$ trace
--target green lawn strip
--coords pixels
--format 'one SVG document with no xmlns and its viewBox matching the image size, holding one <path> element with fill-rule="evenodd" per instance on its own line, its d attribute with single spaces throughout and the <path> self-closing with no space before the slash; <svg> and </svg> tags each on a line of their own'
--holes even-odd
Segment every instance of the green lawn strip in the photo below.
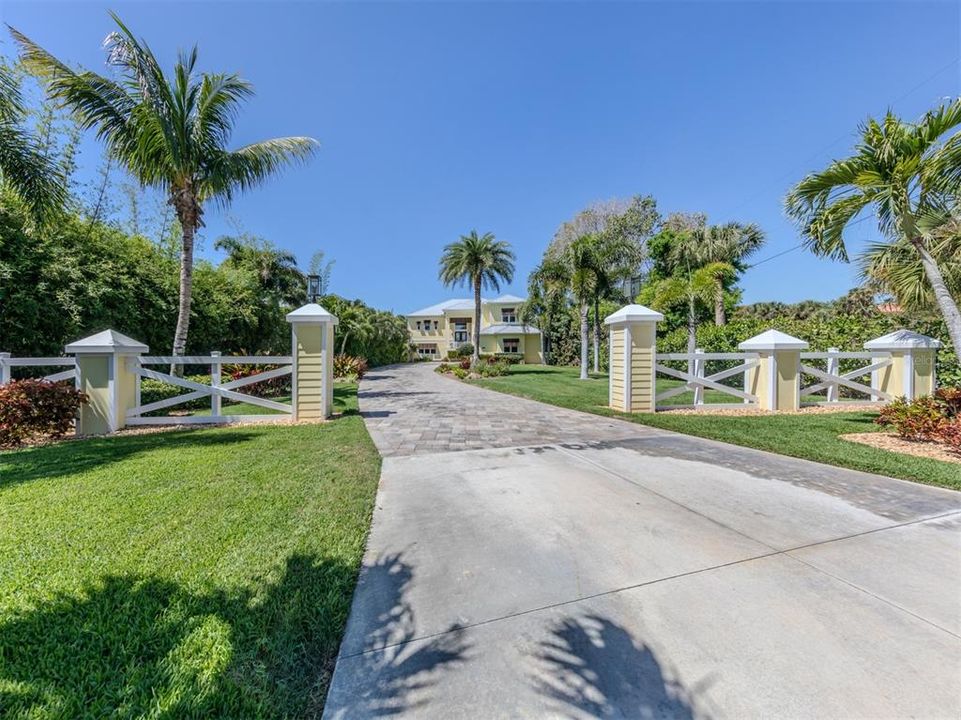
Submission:
<svg viewBox="0 0 961 720">
<path fill-rule="evenodd" d="M 356 410 L 356 387 L 339 386 L 335 403 L 342 416 L 324 425 L 243 426 L 182 430 L 84 440 L 0 454 L 0 694 L 0 715 L 7 717 L 297 717 L 318 715 L 347 616 L 368 529 L 381 461 Z"/>
<path fill-rule="evenodd" d="M 842 440 L 838 435 L 882 430 L 873 422 L 876 412 L 858 411 L 804 415 L 770 415 L 734 416 L 681 414 L 666 412 L 631 415 L 618 413 L 608 408 L 608 387 L 606 375 L 598 375 L 587 381 L 578 380 L 578 368 L 526 365 L 516 365 L 507 376 L 479 379 L 471 382 L 487 388 L 577 410 L 616 417 L 647 425 L 839 466 L 961 490 L 961 470 L 957 464 L 900 454 Z M 658 391 L 664 390 L 673 381 L 658 379 Z"/>
</svg>

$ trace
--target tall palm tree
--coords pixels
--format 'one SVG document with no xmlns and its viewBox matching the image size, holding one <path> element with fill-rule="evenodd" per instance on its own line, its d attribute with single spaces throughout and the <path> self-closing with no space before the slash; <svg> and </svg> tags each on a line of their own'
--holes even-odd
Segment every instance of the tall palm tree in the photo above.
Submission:
<svg viewBox="0 0 961 720">
<path fill-rule="evenodd" d="M 66 200 L 66 191 L 61 173 L 43 151 L 39 140 L 24 127 L 23 123 L 26 113 L 19 86 L 7 67 L 0 63 L 0 182 L 12 190 L 28 208 L 34 220 L 42 220 L 48 218 L 52 212 L 62 207 Z"/>
<path fill-rule="evenodd" d="M 528 280 L 528 299 L 521 310 L 524 321 L 534 320 L 541 330 L 545 343 L 545 359 L 550 363 L 553 351 L 553 342 L 552 331 L 554 317 L 568 307 L 570 282 L 567 266 L 560 260 L 548 254 L 530 274 Z"/>
<path fill-rule="evenodd" d="M 580 355 L 580 379 L 588 380 L 589 315 L 591 307 L 601 290 L 604 282 L 600 269 L 601 265 L 598 255 L 598 237 L 593 235 L 583 235 L 569 244 L 564 253 L 570 285 L 570 289 L 579 309 L 581 350 Z"/>
<path fill-rule="evenodd" d="M 717 262 L 686 272 L 680 271 L 673 275 L 655 282 L 643 290 L 640 298 L 642 303 L 649 304 L 652 308 L 663 311 L 682 304 L 687 308 L 687 325 L 688 335 L 687 352 L 692 355 L 696 347 L 697 313 L 698 302 L 710 306 L 715 301 L 717 281 L 730 282 L 736 276 L 736 269 L 731 264 Z"/>
<path fill-rule="evenodd" d="M 71 108 L 83 129 L 94 129 L 110 151 L 142 184 L 162 188 L 176 213 L 182 232 L 178 316 L 172 354 L 183 355 L 189 329 L 195 233 L 203 226 L 204 204 L 211 199 L 227 205 L 238 191 L 250 189 L 293 161 L 305 161 L 315 150 L 317 142 L 309 137 L 289 137 L 262 141 L 233 150 L 227 149 L 240 103 L 253 95 L 252 85 L 235 74 L 197 74 L 197 48 L 179 56 L 171 77 L 165 76 L 149 46 L 137 39 L 115 14 L 111 14 L 119 29 L 107 37 L 108 63 L 120 76 L 116 81 L 90 71 L 75 72 L 15 29 L 10 28 L 27 66 L 46 78 L 49 95 Z"/>
<path fill-rule="evenodd" d="M 744 261 L 765 243 L 765 234 L 756 224 L 743 224 L 732 222 L 721 225 L 698 225 L 687 232 L 681 233 L 672 251 L 679 266 L 700 267 L 715 263 L 727 264 L 736 270 L 735 275 L 745 269 Z M 728 273 L 723 273 L 715 278 L 714 296 L 712 301 L 716 326 L 726 325 L 725 296 L 725 284 L 732 279 Z"/>
<path fill-rule="evenodd" d="M 847 261 L 848 253 L 843 234 L 846 227 L 865 210 L 870 209 L 877 218 L 879 229 L 886 243 L 911 250 L 917 257 L 936 304 L 944 318 L 955 352 L 961 354 L 961 311 L 949 288 L 935 252 L 931 228 L 925 228 L 922 218 L 944 216 L 957 206 L 961 173 L 961 132 L 956 131 L 961 124 L 961 98 L 928 112 L 916 123 L 905 123 L 889 111 L 881 122 L 872 118 L 859 127 L 861 137 L 851 157 L 833 162 L 825 169 L 807 176 L 792 189 L 786 199 L 786 210 L 798 223 L 808 248 L 819 255 Z"/>
<path fill-rule="evenodd" d="M 476 230 L 472 230 L 468 235 L 461 236 L 459 241 L 447 245 L 440 260 L 439 278 L 447 287 L 468 282 L 473 289 L 474 301 L 473 344 L 472 362 L 476 364 L 479 360 L 481 309 L 481 292 L 483 287 L 499 290 L 501 281 L 509 283 L 513 280 L 515 255 L 506 241 L 498 241 L 493 234 L 489 232 L 479 236 Z"/>
</svg>

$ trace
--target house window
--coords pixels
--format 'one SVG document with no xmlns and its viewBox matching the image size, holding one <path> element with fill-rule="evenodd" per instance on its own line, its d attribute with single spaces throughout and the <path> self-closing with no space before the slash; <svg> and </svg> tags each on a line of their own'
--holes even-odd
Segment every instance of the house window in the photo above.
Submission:
<svg viewBox="0 0 961 720">
<path fill-rule="evenodd" d="M 419 344 L 417 347 L 417 352 L 419 356 L 424 357 L 432 357 L 436 356 L 437 352 L 437 348 L 436 344 Z"/>
<path fill-rule="evenodd" d="M 435 320 L 434 322 L 433 320 L 433 327 L 435 331 L 439 329 L 439 321 Z"/>
<path fill-rule="evenodd" d="M 416 321 L 416 326 L 417 330 L 420 330 L 421 328 L 421 321 L 417 320 L 419 321 Z"/>
<path fill-rule="evenodd" d="M 454 328 L 454 342 L 468 342 L 468 337 L 467 324 L 466 320 L 456 320 L 453 322 Z"/>
<path fill-rule="evenodd" d="M 515 308 L 503 308 L 501 311 L 502 318 L 502 322 L 507 323 L 516 323 L 517 321 L 516 313 Z"/>
<path fill-rule="evenodd" d="M 503 352 L 508 353 L 519 353 L 519 339 L 515 338 L 505 338 L 503 341 Z"/>
</svg>

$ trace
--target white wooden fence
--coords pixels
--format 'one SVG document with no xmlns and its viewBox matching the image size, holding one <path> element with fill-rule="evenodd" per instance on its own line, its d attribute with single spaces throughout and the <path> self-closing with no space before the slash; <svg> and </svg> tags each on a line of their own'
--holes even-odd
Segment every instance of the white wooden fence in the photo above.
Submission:
<svg viewBox="0 0 961 720">
<path fill-rule="evenodd" d="M 875 402 L 890 401 L 893 396 L 880 388 L 877 382 L 877 373 L 884 368 L 891 366 L 893 362 L 891 352 L 842 352 L 835 348 L 831 348 L 826 352 L 800 352 L 801 361 L 800 368 L 802 374 L 814 378 L 815 382 L 807 385 L 801 384 L 802 404 L 812 404 L 803 402 L 804 397 L 824 393 L 824 404 L 841 403 L 841 387 L 867 396 L 866 398 L 854 398 L 860 402 Z M 842 360 L 868 361 L 859 367 L 842 373 L 839 368 Z M 856 380 L 870 374 L 869 385 Z M 811 365 L 815 361 L 825 361 L 822 367 Z"/>
<path fill-rule="evenodd" d="M 656 355 L 655 366 L 655 375 L 659 374 L 684 381 L 684 384 L 655 394 L 655 402 L 660 403 L 664 400 L 693 391 L 693 402 L 690 406 L 702 406 L 721 403 L 705 403 L 705 391 L 709 389 L 740 399 L 744 404 L 757 404 L 758 397 L 748 391 L 748 372 L 759 365 L 759 354 L 744 352 L 726 353 L 706 353 L 698 349 L 693 353 L 660 353 Z M 707 363 L 723 361 L 726 366 L 735 361 L 736 365 L 707 374 Z M 720 382 L 739 375 L 743 378 L 742 389 Z M 664 363 L 681 361 L 687 363 L 687 370 L 683 371 L 669 366 Z M 682 406 L 672 405 L 673 409 Z"/>
<path fill-rule="evenodd" d="M 127 358 L 128 368 L 136 377 L 136 393 L 134 405 L 126 413 L 126 425 L 158 425 L 176 423 L 272 422 L 290 419 L 293 405 L 236 391 L 239 388 L 261 382 L 292 375 L 293 358 L 289 356 L 222 356 L 218 351 L 206 356 L 134 356 Z M 188 390 L 185 394 L 145 404 L 141 402 L 141 378 L 147 378 Z M 209 385 L 145 367 L 151 365 L 176 366 L 207 365 L 211 368 Z M 210 397 L 210 415 L 146 415 L 157 411 L 199 399 Z M 249 365 L 267 364 L 284 366 L 222 383 L 222 366 L 225 362 L 236 365 Z M 230 400 L 276 411 L 280 414 L 223 414 L 223 400 Z"/>
<path fill-rule="evenodd" d="M 760 365 L 760 354 L 751 352 L 709 353 L 698 349 L 691 353 L 656 353 L 655 374 L 683 381 L 681 385 L 656 393 L 655 400 L 659 409 L 693 407 L 730 406 L 731 402 L 706 402 L 706 391 L 710 390 L 739 399 L 746 405 L 757 405 L 759 398 L 749 391 L 749 372 Z M 891 352 L 843 352 L 831 347 L 827 352 L 801 352 L 800 374 L 815 379 L 808 384 L 801 383 L 802 405 L 833 404 L 851 401 L 862 403 L 890 401 L 893 397 L 878 386 L 878 372 L 893 363 Z M 693 393 L 692 402 L 685 405 L 664 405 L 662 401 L 687 393 Z M 866 361 L 855 369 L 841 372 L 839 368 L 842 360 Z M 721 382 L 739 375 L 743 378 L 740 388 Z M 708 374 L 708 363 L 722 363 L 727 366 Z M 686 363 L 688 369 L 682 370 L 669 366 L 669 362 Z M 867 375 L 872 376 L 867 384 L 858 380 Z M 841 388 L 848 390 L 847 397 L 842 397 Z M 850 397 L 853 393 L 859 393 L 865 397 Z M 812 399 L 823 393 L 823 400 Z"/>
<path fill-rule="evenodd" d="M 53 367 L 66 366 L 70 369 L 42 376 L 42 379 L 53 382 L 72 380 L 76 382 L 77 373 L 75 358 L 49 357 L 30 358 L 22 357 L 16 358 L 5 352 L 0 352 L 0 385 L 9 383 L 13 378 L 12 369 L 16 367 Z"/>
</svg>

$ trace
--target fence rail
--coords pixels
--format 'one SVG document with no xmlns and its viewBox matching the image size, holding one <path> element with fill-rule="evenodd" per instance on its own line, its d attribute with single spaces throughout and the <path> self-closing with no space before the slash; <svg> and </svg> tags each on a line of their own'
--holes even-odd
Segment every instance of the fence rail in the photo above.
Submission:
<svg viewBox="0 0 961 720">
<path fill-rule="evenodd" d="M 843 402 L 840 392 L 842 388 L 868 396 L 872 402 L 891 401 L 892 395 L 880 389 L 876 376 L 877 372 L 892 365 L 893 361 L 891 353 L 881 352 L 845 352 L 832 348 L 825 352 L 801 352 L 800 374 L 815 378 L 815 382 L 806 385 L 802 383 L 800 393 L 802 397 L 825 393 L 825 405 Z M 869 360 L 868 364 L 844 372 L 840 370 L 840 360 Z M 856 379 L 871 374 L 870 386 L 856 380 Z M 811 365 L 809 361 L 825 360 L 823 368 Z M 809 401 L 801 404 L 813 404 Z M 861 402 L 865 400 L 855 398 Z"/>
<path fill-rule="evenodd" d="M 0 353 L 0 386 L 12 381 L 12 367 L 53 367 L 66 366 L 70 369 L 42 376 L 43 380 L 54 382 L 69 380 L 76 381 L 77 375 L 76 362 L 74 358 L 56 357 L 43 357 L 35 358 L 13 357 L 8 353 Z"/>
<path fill-rule="evenodd" d="M 655 354 L 655 375 L 660 374 L 684 381 L 685 384 L 655 394 L 655 403 L 693 391 L 693 406 L 697 407 L 713 404 L 705 402 L 705 390 L 713 390 L 739 399 L 746 404 L 757 404 L 758 397 L 748 391 L 748 379 L 750 370 L 759 365 L 759 355 L 755 353 L 706 353 L 696 349 L 694 353 L 671 353 Z M 735 361 L 740 364 L 719 370 L 711 374 L 706 374 L 706 363 L 713 361 Z M 737 375 L 743 375 L 743 390 L 720 382 Z M 688 366 L 686 372 L 663 364 L 667 362 L 686 362 Z"/>
<path fill-rule="evenodd" d="M 128 425 L 154 425 L 174 422 L 197 423 L 254 422 L 271 422 L 288 419 L 293 412 L 293 405 L 236 391 L 238 388 L 291 375 L 293 371 L 293 358 L 289 356 L 223 356 L 218 351 L 205 356 L 137 356 L 128 358 L 128 369 L 136 378 L 136 397 L 133 407 L 126 411 L 125 420 Z M 210 385 L 144 367 L 157 364 L 182 366 L 187 365 L 210 365 Z M 141 400 L 141 382 L 143 378 L 165 383 L 189 391 L 183 394 L 145 404 Z M 146 416 L 146 414 L 196 400 L 210 397 L 210 415 L 178 416 Z M 285 366 L 222 383 L 222 368 L 223 364 L 280 365 Z M 276 411 L 280 415 L 223 415 L 222 400 L 230 400 Z"/>
</svg>

